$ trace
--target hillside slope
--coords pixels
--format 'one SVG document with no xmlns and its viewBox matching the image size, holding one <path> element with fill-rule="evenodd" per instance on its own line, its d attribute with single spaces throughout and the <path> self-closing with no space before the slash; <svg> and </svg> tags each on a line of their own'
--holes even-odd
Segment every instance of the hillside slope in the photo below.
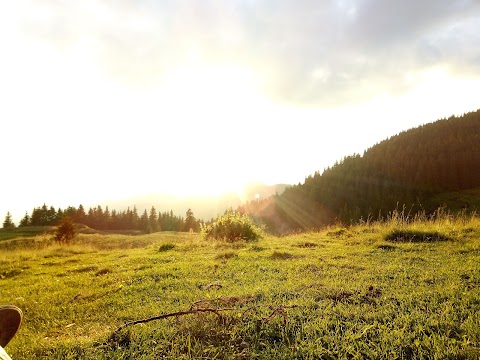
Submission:
<svg viewBox="0 0 480 360">
<path fill-rule="evenodd" d="M 454 210 L 459 208 L 470 210 L 478 203 L 478 192 L 466 190 L 480 187 L 480 110 L 462 116 L 439 120 L 398 134 L 375 145 L 364 152 L 363 156 L 356 154 L 345 158 L 330 168 L 307 177 L 304 183 L 289 188 L 280 196 L 276 196 L 260 202 L 251 202 L 241 207 L 240 211 L 249 213 L 261 219 L 274 232 L 313 228 L 339 221 L 347 223 L 369 218 L 375 219 L 387 216 L 392 210 L 405 208 L 407 212 L 413 213 L 419 210 L 425 210 L 428 214 L 444 203 L 441 194 L 447 193 L 462 192 L 474 198 L 466 201 L 463 205 L 456 202 Z"/>
</svg>

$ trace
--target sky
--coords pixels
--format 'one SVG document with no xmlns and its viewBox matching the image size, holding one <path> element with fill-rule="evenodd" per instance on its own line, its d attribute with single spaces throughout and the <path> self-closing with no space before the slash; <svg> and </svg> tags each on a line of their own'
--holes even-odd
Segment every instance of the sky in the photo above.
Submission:
<svg viewBox="0 0 480 360">
<path fill-rule="evenodd" d="M 104 204 L 111 200 L 157 191 L 181 195 L 211 195 L 227 191 L 239 191 L 248 181 L 295 184 L 350 154 L 360 153 L 383 139 L 419 125 L 480 108 L 480 2 L 476 0 L 285 0 L 267 1 L 239 0 L 41 0 L 1 1 L 0 7 L 0 217 L 10 211 L 16 220 L 43 203 L 57 207 Z"/>
</svg>

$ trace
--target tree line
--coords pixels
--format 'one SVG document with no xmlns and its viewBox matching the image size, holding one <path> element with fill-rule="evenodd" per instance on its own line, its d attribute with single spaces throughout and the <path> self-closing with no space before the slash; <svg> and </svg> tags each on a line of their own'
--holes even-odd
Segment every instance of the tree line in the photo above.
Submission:
<svg viewBox="0 0 480 360">
<path fill-rule="evenodd" d="M 408 130 L 383 141 L 366 150 L 363 155 L 355 154 L 346 157 L 332 166 L 306 177 L 305 182 L 288 188 L 281 195 L 258 201 L 253 201 L 240 207 L 239 211 L 253 215 L 260 219 L 274 232 L 280 232 L 316 228 L 337 222 L 350 223 L 370 219 L 383 219 L 394 210 L 405 207 L 407 212 L 415 213 L 421 210 L 432 214 L 440 205 L 429 200 L 435 195 L 450 191 L 459 191 L 480 187 L 480 110 L 457 117 L 454 116 Z M 477 210 L 469 208 L 469 204 L 465 202 L 465 210 L 471 211 Z"/>
<path fill-rule="evenodd" d="M 204 221 L 195 219 L 192 209 L 188 209 L 186 213 L 185 217 L 174 215 L 172 210 L 165 212 L 158 212 L 153 205 L 148 213 L 146 208 L 140 215 L 135 206 L 131 209 L 119 211 L 114 209 L 111 211 L 107 205 L 104 210 L 99 204 L 97 207 L 90 207 L 87 212 L 81 204 L 77 208 L 70 206 L 62 210 L 60 207 L 57 211 L 53 206 L 48 207 L 45 203 L 43 206 L 34 208 L 30 214 L 26 213 L 24 217 L 20 220 L 19 227 L 34 226 L 52 226 L 56 225 L 65 217 L 71 218 L 75 223 L 82 224 L 97 230 L 138 230 L 149 233 L 159 231 L 193 231 L 198 232 Z M 2 227 L 7 228 L 11 228 L 16 227 L 12 221 L 10 213 L 8 212 Z"/>
</svg>

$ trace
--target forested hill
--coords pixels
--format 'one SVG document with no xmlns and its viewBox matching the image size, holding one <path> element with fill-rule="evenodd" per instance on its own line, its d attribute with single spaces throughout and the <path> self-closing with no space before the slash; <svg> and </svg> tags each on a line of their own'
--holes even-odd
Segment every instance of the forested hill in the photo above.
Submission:
<svg viewBox="0 0 480 360">
<path fill-rule="evenodd" d="M 251 202 L 239 209 L 260 218 L 275 232 L 316 227 L 339 221 L 348 223 L 363 219 L 385 216 L 392 210 L 405 207 L 408 211 L 424 210 L 433 212 L 438 205 L 430 200 L 442 193 L 476 188 L 480 186 L 480 110 L 457 117 L 452 117 L 424 125 L 401 133 L 379 143 L 365 151 L 363 155 L 348 156 L 333 166 L 306 178 L 304 183 L 288 188 L 282 195 L 273 197 L 260 202 Z M 470 205 L 468 201 L 463 205 L 468 211 Z"/>
</svg>

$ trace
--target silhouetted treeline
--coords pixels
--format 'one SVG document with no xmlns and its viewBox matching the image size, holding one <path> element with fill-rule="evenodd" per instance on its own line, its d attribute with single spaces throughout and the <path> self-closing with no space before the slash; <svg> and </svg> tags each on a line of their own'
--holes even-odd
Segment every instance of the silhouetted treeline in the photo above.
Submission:
<svg viewBox="0 0 480 360">
<path fill-rule="evenodd" d="M 443 192 L 470 189 L 480 186 L 480 110 L 457 117 L 453 117 L 428 124 L 403 132 L 379 143 L 365 151 L 363 156 L 356 154 L 347 157 L 322 172 L 318 172 L 306 178 L 304 183 L 286 189 L 282 195 L 259 201 L 253 201 L 239 208 L 240 212 L 246 212 L 262 219 L 273 232 L 281 232 L 297 229 L 306 229 L 318 227 L 338 221 L 349 223 L 368 218 L 375 219 L 384 217 L 393 210 L 405 208 L 412 213 L 421 210 L 432 213 L 440 204 L 430 204 L 428 200 L 434 195 Z"/>
<path fill-rule="evenodd" d="M 70 206 L 63 210 L 61 209 L 56 210 L 52 206 L 48 207 L 44 204 L 43 206 L 34 208 L 30 215 L 26 214 L 20 222 L 19 226 L 49 226 L 58 224 L 63 217 L 68 216 L 76 223 L 82 224 L 98 230 L 140 230 L 145 232 L 166 231 L 188 231 L 192 229 L 197 232 L 200 228 L 201 220 L 196 220 L 190 208 L 186 213 L 186 217 L 177 216 L 173 214 L 173 211 L 158 213 L 153 205 L 149 212 L 145 209 L 142 214 L 139 214 L 135 206 L 131 209 L 121 211 L 113 210 L 109 210 L 108 206 L 103 209 L 100 205 L 86 211 L 82 205 L 77 208 Z"/>
</svg>

